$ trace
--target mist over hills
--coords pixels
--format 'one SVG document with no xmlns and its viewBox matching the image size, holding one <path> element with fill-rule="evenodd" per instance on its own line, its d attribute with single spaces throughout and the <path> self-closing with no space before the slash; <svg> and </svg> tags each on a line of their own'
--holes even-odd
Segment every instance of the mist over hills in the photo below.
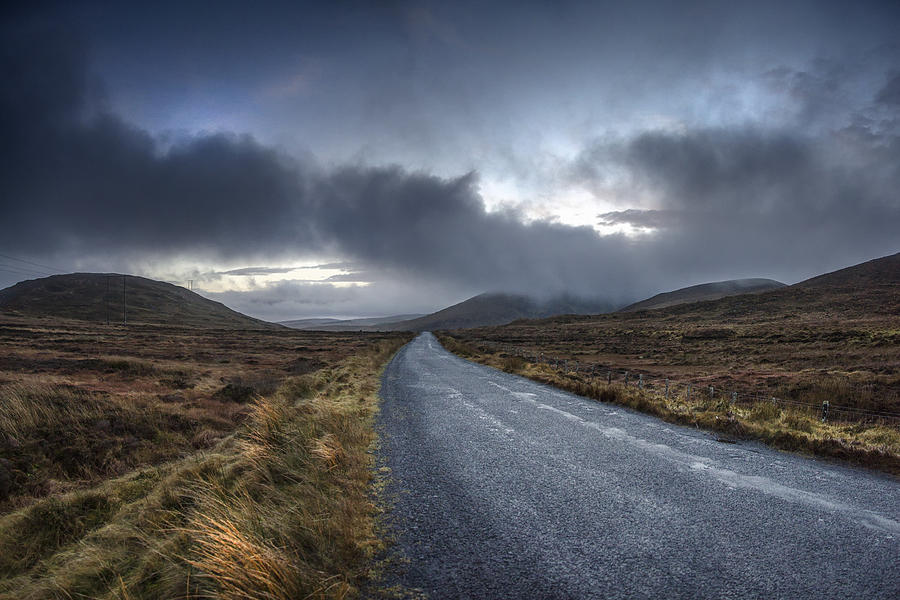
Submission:
<svg viewBox="0 0 900 600">
<path fill-rule="evenodd" d="M 472 328 L 503 325 L 525 319 L 550 319 L 563 315 L 596 315 L 610 313 L 618 308 L 610 302 L 566 296 L 538 299 L 519 294 L 485 293 L 427 315 L 406 315 L 353 319 L 316 318 L 292 320 L 276 324 L 249 317 L 182 287 L 141 277 L 124 275 L 128 322 L 159 323 L 192 327 L 267 329 L 286 327 L 330 331 L 417 331 Z M 862 313 L 869 311 L 900 313 L 900 257 L 899 253 L 812 278 L 791 286 L 769 279 L 738 279 L 692 286 L 660 294 L 618 309 L 618 312 L 663 311 L 674 316 L 700 310 L 726 318 L 736 312 L 786 310 L 826 310 Z M 123 278 L 122 274 L 74 273 L 24 281 L 0 291 L 0 310 L 35 316 L 74 319 L 105 323 L 108 315 L 111 323 L 121 322 L 123 311 Z"/>
<path fill-rule="evenodd" d="M 550 299 L 542 300 L 519 294 L 485 293 L 425 316 L 393 323 L 386 321 L 371 328 L 381 330 L 403 330 L 420 331 L 444 329 L 459 329 L 506 324 L 521 319 L 537 319 L 563 315 L 582 315 L 608 313 L 618 308 L 611 301 L 582 299 L 572 296 L 558 296 Z M 664 293 L 620 309 L 622 311 L 630 311 L 657 308 L 745 293 L 752 293 L 785 287 L 783 283 L 768 279 L 739 279 L 698 285 Z M 331 329 L 330 323 L 312 327 L 318 329 Z"/>
<path fill-rule="evenodd" d="M 132 275 L 93 273 L 73 273 L 23 281 L 0 291 L 0 310 L 34 316 L 73 319 L 103 323 L 121 323 L 125 313 L 128 323 L 157 323 L 195 327 L 241 329 L 280 329 L 281 326 L 247 316 L 180 286 Z"/>
<path fill-rule="evenodd" d="M 680 304 L 708 300 L 713 300 L 728 296 L 750 293 L 757 293 L 785 287 L 785 284 L 771 279 L 751 278 L 753 279 L 738 279 L 695 285 L 668 292 L 658 294 L 645 300 L 624 307 L 618 312 L 629 312 L 633 311 L 663 308 Z"/>
<path fill-rule="evenodd" d="M 849 319 L 900 315 L 900 252 L 811 278 L 798 283 L 767 291 L 738 294 L 715 299 L 686 302 L 654 309 L 620 311 L 614 314 L 604 315 L 602 319 L 617 319 L 632 314 L 645 314 L 649 317 L 679 319 L 687 317 L 701 319 L 707 323 L 724 322 L 735 319 L 744 319 L 756 315 L 767 318 L 777 314 L 786 319 L 813 319 L 817 315 L 828 317 L 839 315 Z M 531 323 L 538 326 L 562 320 L 557 316 Z M 587 320 L 592 317 L 576 317 L 577 320 Z"/>
<path fill-rule="evenodd" d="M 356 331 L 361 328 L 381 326 L 418 318 L 425 315 L 419 314 L 405 314 L 379 317 L 347 319 L 329 318 L 315 318 L 280 321 L 279 323 L 288 327 L 299 329 L 323 331 Z"/>
<path fill-rule="evenodd" d="M 559 296 L 548 299 L 537 299 L 520 294 L 484 293 L 427 315 L 401 315 L 377 318 L 344 320 L 324 319 L 307 319 L 281 322 L 292 327 L 324 331 L 423 331 L 441 329 L 456 329 L 505 324 L 520 319 L 545 317 L 562 314 L 591 314 L 611 311 L 615 306 L 608 301 L 582 299 L 571 296 Z"/>
<path fill-rule="evenodd" d="M 608 312 L 615 307 L 607 301 L 581 299 L 570 296 L 560 296 L 546 300 L 540 300 L 522 295 L 498 293 L 485 293 L 420 318 L 395 323 L 386 326 L 387 330 L 398 331 L 405 330 L 418 331 L 467 328 L 508 323 L 520 319 L 537 318 L 562 314 L 590 314 Z"/>
</svg>

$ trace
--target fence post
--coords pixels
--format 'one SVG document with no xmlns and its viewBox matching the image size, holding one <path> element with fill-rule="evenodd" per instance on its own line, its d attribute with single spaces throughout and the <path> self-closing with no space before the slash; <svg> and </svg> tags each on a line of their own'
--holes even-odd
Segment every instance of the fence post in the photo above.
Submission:
<svg viewBox="0 0 900 600">
<path fill-rule="evenodd" d="M 715 391 L 715 390 L 714 386 L 709 386 L 710 399 L 714 399 Z"/>
<path fill-rule="evenodd" d="M 665 398 L 667 402 L 669 398 L 669 381 L 667 377 L 665 380 Z"/>
<path fill-rule="evenodd" d="M 827 419 L 828 412 L 829 408 L 829 400 L 824 400 L 822 406 L 822 415 L 821 419 L 824 423 Z"/>
<path fill-rule="evenodd" d="M 687 395 L 687 399 L 689 404 L 691 400 L 692 388 L 692 384 L 688 384 Z"/>
<path fill-rule="evenodd" d="M 731 397 L 731 403 L 732 405 L 736 404 L 737 400 L 737 392 L 732 392 Z"/>
<path fill-rule="evenodd" d="M 639 389 L 643 389 L 643 375 L 641 374 L 639 374 L 639 378 L 638 387 Z"/>
<path fill-rule="evenodd" d="M 564 373 L 568 373 L 568 359 L 565 359 L 564 361 L 564 365 L 563 367 Z"/>
</svg>

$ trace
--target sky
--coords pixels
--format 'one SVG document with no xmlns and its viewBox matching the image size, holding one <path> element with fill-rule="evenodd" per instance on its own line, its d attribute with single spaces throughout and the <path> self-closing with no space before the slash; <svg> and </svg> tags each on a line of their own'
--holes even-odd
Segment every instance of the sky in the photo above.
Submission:
<svg viewBox="0 0 900 600">
<path fill-rule="evenodd" d="M 895 2 L 549 2 L 344 2 L 35 2 L 2 9 L 0 65 L 0 287 L 57 272 L 126 272 L 186 285 L 241 312 L 269 320 L 427 313 L 488 290 L 546 297 L 564 293 L 622 304 L 686 285 L 743 277 L 770 277 L 787 283 L 900 251 L 900 6 Z"/>
</svg>

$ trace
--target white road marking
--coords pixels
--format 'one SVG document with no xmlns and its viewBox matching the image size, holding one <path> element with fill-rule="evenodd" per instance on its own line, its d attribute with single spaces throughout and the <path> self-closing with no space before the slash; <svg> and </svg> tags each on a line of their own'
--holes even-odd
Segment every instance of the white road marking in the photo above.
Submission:
<svg viewBox="0 0 900 600">
<path fill-rule="evenodd" d="M 618 427 L 604 426 L 561 409 L 532 400 L 538 409 L 549 411 L 584 426 L 597 431 L 608 438 L 640 448 L 677 463 L 688 466 L 692 471 L 711 477 L 723 484 L 736 488 L 752 489 L 786 501 L 803 504 L 814 508 L 841 513 L 864 526 L 891 534 L 900 534 L 900 523 L 871 511 L 863 510 L 829 498 L 823 495 L 787 486 L 766 477 L 741 474 L 731 470 L 719 467 L 709 458 L 684 452 L 667 445 L 652 442 L 632 435 Z"/>
</svg>

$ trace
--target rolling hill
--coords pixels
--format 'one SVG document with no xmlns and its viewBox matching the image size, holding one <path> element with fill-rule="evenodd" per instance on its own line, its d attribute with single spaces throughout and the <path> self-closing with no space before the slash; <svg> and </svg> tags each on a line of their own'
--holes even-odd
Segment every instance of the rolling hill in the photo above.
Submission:
<svg viewBox="0 0 900 600">
<path fill-rule="evenodd" d="M 865 288 L 869 289 L 882 288 L 892 288 L 900 284 L 900 253 L 872 260 L 812 278 L 799 283 L 792 287 L 804 288 L 837 289 L 854 289 Z"/>
<path fill-rule="evenodd" d="M 536 300 L 523 295 L 492 293 L 485 293 L 425 316 L 379 327 L 379 329 L 394 331 L 420 331 L 444 329 L 457 329 L 506 324 L 519 319 L 538 318 L 564 314 L 591 314 L 607 312 L 613 308 L 607 302 L 584 300 L 566 296 L 561 296 L 545 301 Z"/>
<path fill-rule="evenodd" d="M 480 344 L 517 346 L 536 354 L 603 365 L 605 369 L 642 373 L 645 379 L 668 379 L 748 393 L 821 403 L 825 400 L 859 409 L 900 413 L 900 254 L 895 254 L 822 275 L 779 289 L 674 305 L 663 308 L 593 315 L 572 315 L 514 322 L 506 325 L 453 332 L 455 338 L 477 348 Z"/>
<path fill-rule="evenodd" d="M 278 323 L 291 328 L 307 330 L 326 331 L 355 331 L 376 328 L 380 326 L 413 319 L 424 316 L 420 314 L 406 314 L 381 317 L 347 319 L 327 318 L 315 318 L 284 321 Z"/>
<path fill-rule="evenodd" d="M 786 287 L 783 283 L 774 280 L 754 278 L 756 279 L 737 279 L 703 284 L 682 288 L 674 291 L 658 294 L 650 298 L 622 308 L 619 312 L 631 312 L 641 310 L 659 309 L 686 303 L 717 299 L 729 296 L 751 293 L 758 293 Z"/>
<path fill-rule="evenodd" d="M 24 281 L 0 291 L 0 310 L 33 316 L 71 319 L 107 323 L 107 316 L 111 323 L 122 323 L 124 306 L 128 323 L 156 323 L 194 327 L 240 329 L 273 329 L 282 327 L 241 314 L 220 303 L 205 298 L 183 287 L 132 275 L 87 273 L 74 273 Z"/>
<path fill-rule="evenodd" d="M 900 315 L 900 252 L 811 278 L 796 284 L 761 293 L 737 295 L 714 300 L 673 306 L 663 309 L 664 313 L 675 316 L 693 314 L 709 319 L 721 319 L 725 320 L 752 315 L 767 319 L 777 316 L 784 318 L 802 318 L 807 321 L 817 318 L 825 319 L 840 316 L 850 319 Z"/>
</svg>

